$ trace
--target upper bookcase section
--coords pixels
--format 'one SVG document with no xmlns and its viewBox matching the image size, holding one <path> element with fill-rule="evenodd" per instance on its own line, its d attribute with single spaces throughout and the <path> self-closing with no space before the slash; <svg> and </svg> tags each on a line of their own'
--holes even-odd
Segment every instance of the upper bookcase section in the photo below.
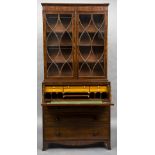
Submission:
<svg viewBox="0 0 155 155">
<path fill-rule="evenodd" d="M 107 79 L 107 34 L 108 12 L 108 4 L 60 4 L 46 3 L 42 3 L 43 9 L 43 19 L 44 53 L 44 79 L 54 79 L 58 80 L 63 79 Z"/>
</svg>

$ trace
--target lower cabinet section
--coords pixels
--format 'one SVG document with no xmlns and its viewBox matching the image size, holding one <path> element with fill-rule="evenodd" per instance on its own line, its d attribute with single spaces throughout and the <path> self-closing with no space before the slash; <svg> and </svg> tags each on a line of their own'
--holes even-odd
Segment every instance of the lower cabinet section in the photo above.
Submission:
<svg viewBox="0 0 155 155">
<path fill-rule="evenodd" d="M 58 107 L 43 107 L 43 150 L 45 150 L 48 144 L 53 143 L 72 145 L 76 146 L 81 145 L 94 144 L 92 143 L 102 142 L 106 145 L 109 150 L 110 148 L 110 107 L 105 107 L 101 108 L 97 107 L 69 107 L 71 108 L 62 107 L 56 108 Z"/>
</svg>

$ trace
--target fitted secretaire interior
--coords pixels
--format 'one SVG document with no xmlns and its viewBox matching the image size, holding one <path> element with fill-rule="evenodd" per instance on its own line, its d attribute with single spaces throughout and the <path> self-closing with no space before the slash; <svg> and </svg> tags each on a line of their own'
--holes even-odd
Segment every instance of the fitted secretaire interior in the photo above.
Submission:
<svg viewBox="0 0 155 155">
<path fill-rule="evenodd" d="M 69 102 L 69 99 L 85 99 L 90 100 L 95 99 L 108 100 L 109 96 L 110 88 L 109 86 L 44 86 L 44 98 L 45 102 L 54 101 L 52 100 L 59 99 L 64 99 L 62 100 L 68 99 Z"/>
</svg>

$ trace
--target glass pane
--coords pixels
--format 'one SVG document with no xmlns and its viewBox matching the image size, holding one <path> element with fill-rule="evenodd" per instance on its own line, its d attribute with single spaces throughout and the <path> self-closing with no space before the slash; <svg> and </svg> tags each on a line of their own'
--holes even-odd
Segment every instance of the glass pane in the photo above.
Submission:
<svg viewBox="0 0 155 155">
<path fill-rule="evenodd" d="M 73 59 L 72 40 L 72 14 L 47 14 L 46 17 L 46 29 L 47 49 L 47 76 L 50 77 L 56 77 L 69 76 L 73 76 Z"/>
<path fill-rule="evenodd" d="M 99 76 L 104 76 L 104 14 L 79 14 L 79 32 L 78 36 L 79 56 L 79 75 L 80 77 Z"/>
</svg>

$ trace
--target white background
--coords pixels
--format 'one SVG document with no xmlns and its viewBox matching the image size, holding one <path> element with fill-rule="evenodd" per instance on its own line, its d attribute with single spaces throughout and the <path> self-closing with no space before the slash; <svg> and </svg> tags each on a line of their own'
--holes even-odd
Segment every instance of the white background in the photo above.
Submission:
<svg viewBox="0 0 155 155">
<path fill-rule="evenodd" d="M 117 73 L 118 77 L 118 96 L 118 111 L 117 109 L 118 117 L 118 155 L 128 155 L 135 154 L 146 155 L 155 154 L 154 146 L 155 134 L 155 125 L 154 121 L 155 115 L 155 101 L 154 97 L 155 77 L 154 71 L 155 61 L 155 19 L 155 2 L 151 0 L 146 1 L 142 0 L 129 0 L 118 0 L 117 14 L 118 22 L 118 39 L 117 37 L 118 52 L 117 59 L 118 69 Z M 0 69 L 1 73 L 0 78 L 0 120 L 1 124 L 0 131 L 0 154 L 5 155 L 13 154 L 20 155 L 33 155 L 37 154 L 37 2 L 30 0 L 25 1 L 15 0 L 13 1 L 2 1 L 0 7 L 0 17 L 1 21 L 0 28 Z"/>
</svg>

